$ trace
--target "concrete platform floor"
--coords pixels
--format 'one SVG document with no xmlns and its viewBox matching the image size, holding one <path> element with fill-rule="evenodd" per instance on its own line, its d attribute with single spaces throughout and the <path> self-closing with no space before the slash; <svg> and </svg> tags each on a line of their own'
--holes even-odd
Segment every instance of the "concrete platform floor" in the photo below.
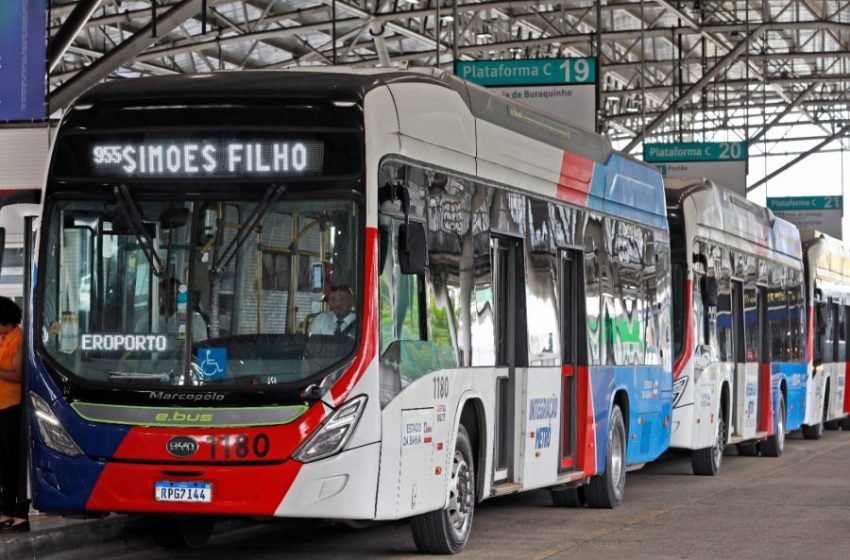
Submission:
<svg viewBox="0 0 850 560">
<path fill-rule="evenodd" d="M 548 491 L 539 491 L 486 501 L 477 508 L 472 537 L 462 559 L 676 559 L 682 558 L 707 559 L 743 558 L 752 559 L 850 559 L 850 432 L 827 432 L 821 441 L 806 441 L 797 433 L 789 435 L 784 456 L 778 459 L 738 457 L 733 450 L 726 454 L 721 475 L 713 478 L 692 476 L 688 455 L 676 453 L 627 476 L 625 503 L 617 510 L 558 509 L 551 506 Z M 407 523 L 377 525 L 366 529 L 352 529 L 346 526 L 284 522 L 251 526 L 216 535 L 208 545 L 193 551 L 170 552 L 153 545 L 111 556 L 117 558 L 233 559 L 238 558 L 424 558 L 416 553 Z"/>
</svg>

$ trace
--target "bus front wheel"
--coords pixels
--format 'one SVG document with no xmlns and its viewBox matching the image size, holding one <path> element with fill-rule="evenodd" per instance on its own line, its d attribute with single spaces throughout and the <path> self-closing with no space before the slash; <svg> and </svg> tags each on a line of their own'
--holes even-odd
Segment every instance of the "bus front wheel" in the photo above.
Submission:
<svg viewBox="0 0 850 560">
<path fill-rule="evenodd" d="M 411 521 L 411 528 L 415 544 L 419 552 L 431 554 L 454 554 L 460 552 L 465 546 L 471 532 L 475 502 L 475 474 L 473 453 L 470 438 L 464 426 L 460 425 L 457 436 L 451 472 L 449 502 L 446 508 L 414 517 Z"/>
</svg>

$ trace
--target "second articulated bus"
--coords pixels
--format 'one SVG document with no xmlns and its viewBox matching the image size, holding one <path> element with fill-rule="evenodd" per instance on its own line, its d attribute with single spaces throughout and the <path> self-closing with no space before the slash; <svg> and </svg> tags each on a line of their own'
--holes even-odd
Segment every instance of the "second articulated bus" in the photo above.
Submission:
<svg viewBox="0 0 850 560">
<path fill-rule="evenodd" d="M 670 446 L 692 450 L 692 464 L 695 474 L 714 475 L 719 471 L 725 446 L 736 443 L 739 455 L 781 455 L 786 431 L 801 428 L 806 410 L 805 323 L 804 279 L 800 237 L 794 225 L 773 216 L 770 211 L 706 181 L 670 179 L 666 184 L 673 253 L 674 331 L 681 334 L 675 345 L 673 429 Z"/>
</svg>

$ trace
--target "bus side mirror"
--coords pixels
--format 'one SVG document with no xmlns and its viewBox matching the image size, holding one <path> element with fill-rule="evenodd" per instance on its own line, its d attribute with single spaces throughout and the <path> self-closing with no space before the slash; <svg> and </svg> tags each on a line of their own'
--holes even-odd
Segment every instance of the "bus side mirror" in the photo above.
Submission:
<svg viewBox="0 0 850 560">
<path fill-rule="evenodd" d="M 818 304 L 816 307 L 816 325 L 818 332 L 822 334 L 826 331 L 828 324 L 828 318 L 826 312 L 826 306 L 822 304 Z"/>
<path fill-rule="evenodd" d="M 0 272 L 2 272 L 3 261 L 3 257 L 5 253 L 5 236 L 6 232 L 5 227 L 0 227 Z"/>
<path fill-rule="evenodd" d="M 420 275 L 426 273 L 427 257 L 426 238 L 424 224 L 414 222 L 400 225 L 398 241 L 399 245 L 399 262 L 402 274 Z"/>
<path fill-rule="evenodd" d="M 718 304 L 718 296 L 717 281 L 715 277 L 704 276 L 701 280 L 701 289 L 703 301 L 703 305 L 706 307 L 712 307 L 716 308 Z"/>
</svg>

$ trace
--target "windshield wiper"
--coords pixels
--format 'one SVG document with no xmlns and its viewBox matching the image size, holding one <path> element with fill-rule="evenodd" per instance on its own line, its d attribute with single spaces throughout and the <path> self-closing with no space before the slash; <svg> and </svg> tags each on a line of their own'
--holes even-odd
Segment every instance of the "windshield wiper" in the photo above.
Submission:
<svg viewBox="0 0 850 560">
<path fill-rule="evenodd" d="M 252 210 L 243 226 L 238 229 L 237 233 L 231 240 L 224 250 L 212 265 L 212 271 L 217 275 L 222 275 L 227 268 L 239 249 L 250 236 L 257 225 L 269 211 L 287 188 L 283 185 L 272 185 L 265 192 L 262 198 Z"/>
<path fill-rule="evenodd" d="M 131 196 L 127 186 L 122 184 L 115 187 L 113 190 L 120 207 L 128 222 L 148 261 L 151 266 L 153 273 L 158 277 L 164 277 L 165 272 L 165 268 L 159 256 L 154 249 L 150 238 L 145 230 L 144 222 L 141 214 L 135 202 Z"/>
</svg>

